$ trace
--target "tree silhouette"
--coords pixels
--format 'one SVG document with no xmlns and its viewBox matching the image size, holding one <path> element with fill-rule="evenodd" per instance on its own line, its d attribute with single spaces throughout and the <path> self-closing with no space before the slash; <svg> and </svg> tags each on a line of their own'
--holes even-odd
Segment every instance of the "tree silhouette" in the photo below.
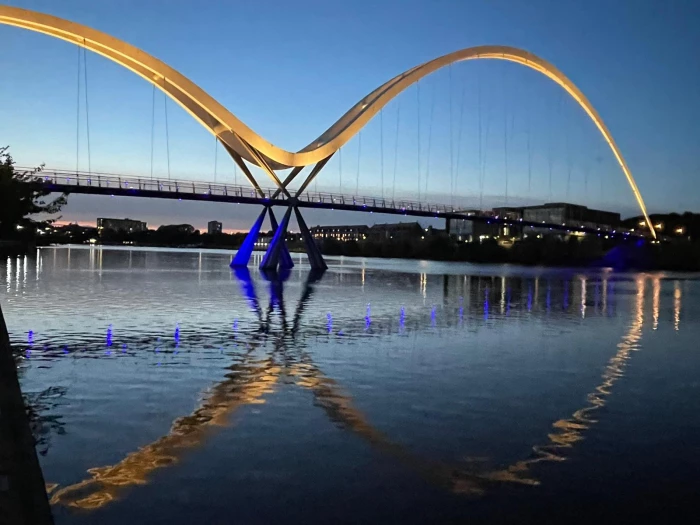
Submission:
<svg viewBox="0 0 700 525">
<path fill-rule="evenodd" d="M 9 146 L 0 147 L 0 238 L 16 237 L 17 227 L 33 226 L 35 222 L 27 216 L 38 214 L 52 215 L 58 213 L 67 201 L 65 193 L 51 200 L 44 199 L 52 192 L 42 187 L 38 174 L 42 171 L 43 165 L 28 171 L 17 171 L 14 166 L 14 162 L 9 152 Z"/>
</svg>

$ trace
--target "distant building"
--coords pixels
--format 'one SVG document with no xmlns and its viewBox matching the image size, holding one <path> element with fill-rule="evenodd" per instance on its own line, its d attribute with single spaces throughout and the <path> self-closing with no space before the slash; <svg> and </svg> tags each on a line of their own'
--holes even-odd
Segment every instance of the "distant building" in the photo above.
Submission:
<svg viewBox="0 0 700 525">
<path fill-rule="evenodd" d="M 466 216 L 464 219 L 450 219 L 448 225 L 449 234 L 458 241 L 473 242 L 479 242 L 489 239 L 511 239 L 519 236 L 521 231 L 519 226 L 515 227 L 485 220 L 471 220 L 466 217 L 477 215 L 481 217 L 503 217 L 518 221 L 522 214 L 522 208 L 496 208 L 492 211 L 486 211 L 471 209 L 465 210 L 461 210 L 457 212 Z"/>
<path fill-rule="evenodd" d="M 366 239 L 370 228 L 366 225 L 351 225 L 347 226 L 316 226 L 309 229 L 313 237 L 317 239 L 332 238 L 341 241 L 358 241 Z"/>
<path fill-rule="evenodd" d="M 218 234 L 222 233 L 222 223 L 218 221 L 210 221 L 209 220 L 208 225 L 207 233 L 211 235 L 212 234 Z"/>
<path fill-rule="evenodd" d="M 522 217 L 524 221 L 555 224 L 559 224 L 571 226 L 594 228 L 602 227 L 603 228 L 618 227 L 621 222 L 621 217 L 619 213 L 592 209 L 585 206 L 566 203 L 548 203 L 543 205 L 524 207 Z"/>
<path fill-rule="evenodd" d="M 48 231 L 53 230 L 54 233 L 87 234 L 91 234 L 93 235 L 97 233 L 97 229 L 93 227 L 82 226 L 77 223 L 70 223 L 65 225 L 54 227 L 46 227 L 44 231 Z"/>
<path fill-rule="evenodd" d="M 72 223 L 61 226 L 47 226 L 43 228 L 38 228 L 37 233 L 41 236 L 48 235 L 59 241 L 78 242 L 86 241 L 89 239 L 96 239 L 98 230 L 94 227 L 88 227 L 82 226 L 76 223 Z"/>
<path fill-rule="evenodd" d="M 663 214 L 654 214 L 648 215 L 658 236 L 665 238 L 676 238 L 681 237 L 695 239 L 700 235 L 700 214 L 695 214 L 690 212 L 686 212 L 682 214 L 675 213 Z M 648 231 L 648 225 L 644 216 L 638 216 L 623 220 L 623 227 L 640 232 Z"/>
<path fill-rule="evenodd" d="M 360 241 L 364 240 L 381 241 L 386 240 L 419 241 L 423 239 L 427 236 L 444 235 L 444 230 L 438 230 L 431 227 L 424 228 L 417 222 L 413 222 L 407 223 L 402 222 L 398 223 L 376 224 L 370 227 L 366 225 L 330 226 L 317 226 L 310 228 L 313 237 L 317 239 L 325 239 L 329 238 L 336 239 L 340 241 Z"/>
<path fill-rule="evenodd" d="M 176 225 L 161 225 L 157 230 L 157 232 L 162 233 L 169 233 L 192 234 L 195 232 L 195 228 L 189 224 L 180 224 Z"/>
<path fill-rule="evenodd" d="M 521 232 L 521 227 L 518 225 L 506 225 L 494 222 L 480 220 L 476 221 L 467 218 L 463 219 L 450 219 L 450 235 L 458 241 L 471 242 L 482 242 L 488 239 L 507 240 L 512 240 L 519 237 Z"/>
<path fill-rule="evenodd" d="M 497 218 L 502 218 L 514 220 L 518 220 L 523 218 L 524 207 L 497 207 L 492 209 L 492 214 Z"/>
<path fill-rule="evenodd" d="M 125 233 L 129 233 L 145 231 L 147 230 L 147 226 L 146 222 L 131 219 L 97 218 L 97 230 L 99 235 L 101 235 L 106 231 Z"/>
<path fill-rule="evenodd" d="M 400 222 L 401 223 L 378 224 L 373 225 L 369 231 L 369 236 L 374 240 L 383 240 L 387 239 L 400 240 L 420 240 L 425 234 L 426 230 L 417 222 L 406 223 Z"/>
<path fill-rule="evenodd" d="M 573 227 L 602 228 L 607 229 L 619 227 L 621 223 L 620 213 L 591 209 L 585 206 L 567 203 L 548 203 L 543 205 L 520 207 L 498 207 L 490 211 L 465 210 L 460 212 L 467 216 L 463 219 L 452 219 L 449 223 L 449 230 L 451 235 L 461 241 L 473 242 L 493 238 L 503 243 L 509 243 L 523 236 L 523 228 L 519 221 L 564 225 Z M 535 228 L 532 232 L 538 234 L 550 233 L 549 229 Z M 467 217 L 472 215 L 479 215 L 487 220 L 471 221 Z M 489 222 L 489 218 L 510 220 L 514 222 L 505 224 L 494 221 Z M 561 231 L 554 231 L 554 235 L 562 235 Z"/>
</svg>

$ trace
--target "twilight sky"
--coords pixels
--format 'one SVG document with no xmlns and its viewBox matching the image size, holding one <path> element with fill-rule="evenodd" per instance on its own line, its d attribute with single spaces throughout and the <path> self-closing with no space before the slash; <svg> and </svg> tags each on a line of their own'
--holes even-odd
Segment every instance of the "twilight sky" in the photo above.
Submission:
<svg viewBox="0 0 700 525">
<path fill-rule="evenodd" d="M 527 0 L 471 0 L 303 1 L 65 0 L 14 0 L 9 4 L 41 11 L 94 27 L 135 45 L 181 71 L 269 141 L 293 151 L 311 142 L 356 102 L 386 80 L 418 64 L 454 50 L 481 44 L 501 44 L 522 47 L 552 62 L 579 86 L 605 120 L 628 162 L 650 211 L 700 211 L 700 197 L 694 180 L 700 171 L 700 99 L 700 64 L 693 55 L 700 46 L 700 2 L 693 0 Z M 620 169 L 584 113 L 553 82 L 523 67 L 495 60 L 460 63 L 433 74 L 394 99 L 366 128 L 334 157 L 311 189 L 411 198 L 468 205 L 564 200 L 636 214 L 634 201 Z M 164 95 L 133 74 L 92 53 L 80 59 L 83 76 L 78 84 L 78 47 L 13 27 L 0 26 L 0 101 L 0 143 L 9 144 L 18 166 L 46 163 L 47 167 L 149 176 L 168 177 L 168 149 L 171 178 L 241 182 L 243 178 L 211 136 L 172 101 L 167 101 L 167 143 Z M 247 229 L 258 212 L 252 207 L 71 195 L 62 219 L 93 223 L 97 215 L 146 219 L 150 225 L 186 221 L 201 227 L 210 219 L 222 220 L 226 229 Z M 381 222 L 388 218 L 336 212 L 317 212 L 308 214 L 309 224 Z M 79 119 L 77 110 L 79 84 L 81 92 Z"/>
</svg>

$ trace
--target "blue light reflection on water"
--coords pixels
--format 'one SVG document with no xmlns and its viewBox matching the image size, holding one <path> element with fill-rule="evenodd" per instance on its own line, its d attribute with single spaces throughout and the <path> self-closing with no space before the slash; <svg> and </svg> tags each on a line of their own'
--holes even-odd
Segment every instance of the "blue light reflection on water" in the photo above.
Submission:
<svg viewBox="0 0 700 525">
<path fill-rule="evenodd" d="M 65 400 L 49 413 L 65 417 L 67 434 L 54 435 L 48 456 L 41 457 L 47 480 L 67 487 L 89 476 L 87 469 L 111 464 L 170 431 L 173 422 L 183 417 L 194 430 L 211 416 L 201 406 L 223 407 L 249 399 L 239 384 L 259 388 L 257 366 L 262 377 L 280 377 L 256 403 L 246 405 L 207 428 L 207 438 L 191 450 L 176 451 L 176 460 L 145 476 L 145 484 L 131 486 L 100 511 L 69 514 L 59 504 L 59 523 L 122 523 L 135 520 L 136 508 L 150 517 L 193 518 L 191 509 L 169 494 L 184 494 L 194 503 L 206 492 L 218 502 L 213 508 L 243 513 L 254 509 L 270 523 L 284 517 L 280 507 L 255 495 L 261 489 L 285 490 L 293 502 L 307 501 L 291 512 L 303 519 L 324 511 L 308 501 L 308 484 L 286 485 L 279 473 L 301 474 L 312 483 L 321 480 L 307 464 L 323 463 L 323 480 L 343 480 L 343 488 L 330 498 L 366 498 L 367 509 L 380 509 L 411 522 L 411 515 L 391 507 L 387 500 L 354 490 L 346 460 L 363 465 L 357 476 L 412 494 L 403 504 L 410 509 L 453 509 L 460 521 L 467 516 L 471 499 L 454 498 L 441 484 L 429 490 L 447 494 L 438 506 L 427 494 L 426 483 L 396 451 L 405 446 L 423 462 L 435 458 L 458 469 L 465 457 L 489 456 L 489 463 L 508 465 L 527 456 L 532 447 L 545 444 L 554 422 L 570 413 L 598 384 L 601 369 L 618 349 L 636 316 L 635 280 L 617 281 L 608 295 L 608 307 L 580 309 L 553 308 L 545 324 L 545 311 L 553 305 L 586 302 L 578 275 L 567 281 L 553 275 L 546 302 L 533 295 L 534 276 L 507 276 L 503 284 L 476 275 L 468 288 L 462 279 L 452 279 L 445 295 L 437 278 L 428 272 L 425 298 L 417 275 L 405 271 L 375 272 L 364 284 L 348 268 L 328 273 L 301 307 L 295 302 L 305 274 L 291 277 L 285 297 L 286 320 L 276 313 L 266 317 L 269 291 L 254 273 L 253 281 L 261 292 L 262 316 L 247 307 L 226 272 L 219 272 L 212 259 L 213 269 L 199 277 L 173 280 L 166 272 L 119 274 L 139 297 L 120 309 L 117 297 L 102 306 L 83 301 L 90 296 L 80 287 L 72 295 L 41 288 L 41 335 L 31 334 L 44 349 L 24 365 L 22 379 L 29 392 L 44 384 L 69 384 Z M 597 413 L 607 429 L 603 435 L 593 427 L 586 435 L 587 447 L 572 446 L 575 461 L 537 466 L 536 473 L 546 490 L 527 488 L 529 506 L 550 492 L 556 500 L 562 478 L 584 494 L 593 468 L 604 485 L 614 479 L 623 459 L 591 457 L 589 449 L 618 450 L 607 438 L 625 439 L 630 428 L 615 434 L 615 425 L 636 425 L 643 418 L 659 418 L 654 406 L 640 405 L 648 397 L 638 387 L 630 403 L 628 380 L 643 386 L 646 360 L 659 359 L 646 348 L 655 341 L 647 332 L 629 357 L 628 377 L 610 388 L 616 411 Z M 692 292 L 683 290 L 683 322 L 670 340 L 672 297 L 662 283 L 658 331 L 670 353 L 689 336 L 698 336 Z M 659 389 L 686 402 L 673 404 L 683 413 L 699 407 L 681 393 L 692 381 L 665 382 Z M 18 303 L 7 316 L 19 343 L 24 343 L 22 308 L 39 311 L 33 303 Z M 123 352 L 105 359 L 103 332 L 108 319 L 119 331 L 111 336 Z M 181 356 L 169 351 L 176 319 L 182 319 L 187 332 L 180 335 Z M 327 331 L 330 311 L 332 324 L 344 327 L 345 338 L 317 337 Z M 484 488 L 499 505 L 518 505 L 500 494 L 499 485 Z M 79 324 L 60 312 L 70 295 L 78 312 Z M 239 350 L 234 349 L 230 327 L 233 315 L 234 332 L 240 317 Z M 505 301 L 505 308 L 490 310 L 491 293 Z M 589 275 L 582 286 L 590 291 L 603 278 Z M 665 419 L 663 433 L 678 433 L 680 426 Z M 679 374 L 698 369 L 688 355 Z M 648 467 L 638 456 L 627 454 L 623 461 Z M 301 310 L 298 333 L 290 334 L 297 311 Z M 349 397 L 327 394 L 334 384 Z M 380 519 L 374 510 L 366 510 L 365 521 Z M 399 443 L 384 447 L 378 435 Z M 195 475 L 202 490 L 185 482 Z M 48 274 L 44 278 L 55 287 L 63 285 Z M 656 426 L 644 429 L 654 441 Z M 59 465 L 72 464 L 71 477 Z M 549 400 L 543 405 L 537 401 L 544 392 Z M 395 337 L 404 330 L 412 337 Z M 80 262 L 74 251 L 72 265 Z M 62 358 L 69 347 L 71 359 Z M 291 394 L 299 387 L 305 395 Z M 589 344 L 593 332 L 597 343 Z"/>
<path fill-rule="evenodd" d="M 484 320 L 488 320 L 489 316 L 489 290 L 487 287 L 484 291 L 483 313 Z"/>
<path fill-rule="evenodd" d="M 33 346 L 34 342 L 34 332 L 30 329 L 27 333 L 27 347 L 25 351 L 25 356 L 28 360 L 31 356 L 31 350 Z"/>
</svg>

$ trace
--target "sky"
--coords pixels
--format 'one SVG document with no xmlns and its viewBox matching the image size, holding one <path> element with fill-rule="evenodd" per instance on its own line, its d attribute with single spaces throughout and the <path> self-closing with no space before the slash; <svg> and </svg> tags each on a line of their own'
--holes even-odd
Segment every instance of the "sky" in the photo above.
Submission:
<svg viewBox="0 0 700 525">
<path fill-rule="evenodd" d="M 9 5 L 41 11 L 93 27 L 135 45 L 183 73 L 269 141 L 292 152 L 310 143 L 362 97 L 390 78 L 422 62 L 459 49 L 482 44 L 512 45 L 532 52 L 553 63 L 581 89 L 606 122 L 629 165 L 650 211 L 700 211 L 700 194 L 693 190 L 700 167 L 699 99 L 700 65 L 693 53 L 700 48 L 700 3 L 694 0 L 586 0 L 516 0 L 288 1 L 70 0 L 14 0 Z M 380 195 L 467 206 L 537 203 L 564 200 L 633 215 L 638 213 L 630 190 L 610 151 L 581 109 L 550 80 L 517 64 L 483 60 L 456 64 L 432 74 L 397 97 L 332 159 L 310 189 L 366 195 Z M 0 144 L 9 144 L 18 166 L 44 164 L 51 168 L 236 183 L 244 181 L 215 139 L 171 100 L 126 69 L 65 42 L 17 28 L 0 26 L 0 101 Z M 253 207 L 72 195 L 61 220 L 94 223 L 96 216 L 140 218 L 153 225 L 186 221 L 202 228 L 209 219 L 221 220 L 227 230 L 246 230 L 259 212 Z M 308 224 L 373 223 L 396 219 L 339 212 L 308 212 Z"/>
</svg>

